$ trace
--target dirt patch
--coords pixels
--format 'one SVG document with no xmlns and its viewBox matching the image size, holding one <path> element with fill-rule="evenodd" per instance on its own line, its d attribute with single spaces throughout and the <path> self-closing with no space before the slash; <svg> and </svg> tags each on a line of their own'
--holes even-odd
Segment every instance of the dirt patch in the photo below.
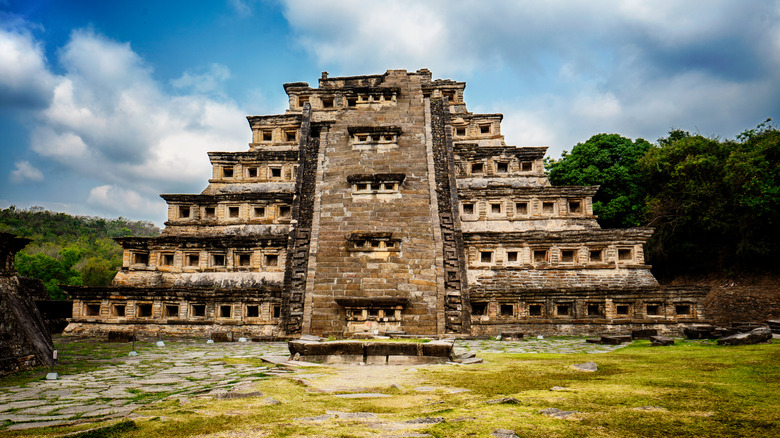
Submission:
<svg viewBox="0 0 780 438">
<path fill-rule="evenodd" d="M 330 366 L 336 373 L 306 379 L 307 386 L 314 390 L 322 392 L 362 392 L 380 389 L 390 389 L 393 385 L 400 386 L 417 380 L 415 376 L 417 370 L 413 367 L 388 365 L 378 366 L 344 365 Z"/>
</svg>

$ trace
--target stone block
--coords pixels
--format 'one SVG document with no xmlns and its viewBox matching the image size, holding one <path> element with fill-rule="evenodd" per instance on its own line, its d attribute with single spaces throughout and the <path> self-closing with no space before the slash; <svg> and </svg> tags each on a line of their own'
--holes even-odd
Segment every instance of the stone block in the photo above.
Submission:
<svg viewBox="0 0 780 438">
<path fill-rule="evenodd" d="M 376 356 L 368 355 L 367 357 L 366 355 L 365 363 L 369 365 L 383 365 L 387 364 L 388 356 Z"/>
<path fill-rule="evenodd" d="M 433 341 L 431 342 L 422 344 L 422 350 L 424 356 L 431 356 L 436 357 L 449 358 L 452 354 L 453 346 L 453 342 L 443 341 Z"/>
<path fill-rule="evenodd" d="M 368 342 L 364 344 L 365 352 L 366 356 L 386 356 L 395 355 L 418 356 L 418 344 L 409 342 Z"/>
<path fill-rule="evenodd" d="M 743 345 L 756 344 L 761 342 L 765 342 L 772 339 L 772 331 L 767 327 L 760 327 L 746 333 L 740 333 L 717 340 L 718 345 Z"/>
<path fill-rule="evenodd" d="M 226 332 L 214 332 L 212 333 L 211 334 L 211 339 L 215 342 L 232 342 L 232 333 Z"/>
<path fill-rule="evenodd" d="M 358 355 L 362 358 L 364 352 L 363 343 L 359 341 L 350 341 L 317 342 L 307 343 L 305 347 L 305 355 Z"/>
<path fill-rule="evenodd" d="M 330 364 L 358 364 L 363 362 L 364 357 L 361 352 L 361 354 L 341 354 L 327 355 L 321 363 Z"/>
<path fill-rule="evenodd" d="M 440 364 L 448 362 L 450 360 L 446 357 L 426 356 L 388 356 L 388 365 L 408 365 L 431 364 Z"/>
<path fill-rule="evenodd" d="M 387 365 L 410 365 L 417 364 L 417 357 L 407 356 L 402 356 L 395 355 L 391 356 L 387 356 Z"/>
<path fill-rule="evenodd" d="M 708 325 L 704 325 L 700 326 L 693 326 L 684 328 L 683 331 L 684 334 L 687 339 L 714 339 L 714 333 L 715 327 Z"/>
<path fill-rule="evenodd" d="M 650 337 L 651 345 L 654 346 L 665 346 L 672 345 L 674 344 L 674 340 L 670 338 L 662 336 L 652 336 Z"/>
<path fill-rule="evenodd" d="M 600 339 L 600 343 L 610 345 L 619 345 L 619 344 L 632 341 L 631 335 L 602 335 Z"/>
<path fill-rule="evenodd" d="M 305 355 L 306 353 L 306 346 L 312 341 L 294 340 L 288 342 L 288 348 L 292 357 L 296 354 Z"/>
<path fill-rule="evenodd" d="M 633 329 L 631 335 L 632 339 L 640 339 L 647 340 L 654 336 L 658 334 L 656 329 Z"/>
</svg>

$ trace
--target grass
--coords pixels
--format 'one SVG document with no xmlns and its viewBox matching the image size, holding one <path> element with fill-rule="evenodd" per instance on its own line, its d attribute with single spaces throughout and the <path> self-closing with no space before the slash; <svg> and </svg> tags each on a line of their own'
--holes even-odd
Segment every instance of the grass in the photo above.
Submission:
<svg viewBox="0 0 780 438">
<path fill-rule="evenodd" d="M 487 436 L 498 428 L 512 429 L 521 437 L 667 437 L 780 436 L 780 343 L 724 348 L 709 342 L 682 342 L 670 347 L 651 347 L 647 341 L 637 341 L 629 346 L 606 354 L 483 354 L 486 363 L 466 366 L 425 366 L 412 373 L 405 368 L 387 367 L 388 372 L 398 372 L 398 387 L 376 387 L 369 381 L 361 384 L 368 390 L 393 395 L 386 398 L 362 399 L 341 399 L 317 386 L 317 382 L 334 381 L 343 370 L 336 367 L 312 367 L 286 377 L 276 377 L 258 381 L 255 389 L 264 392 L 262 397 L 233 400 L 192 399 L 183 406 L 177 398 L 152 403 L 136 411 L 140 416 L 132 426 L 106 430 L 116 437 L 208 437 L 241 436 L 295 437 L 305 436 L 348 437 L 426 433 L 436 437 Z M 329 411 L 377 413 L 378 418 L 366 419 L 333 418 L 323 421 L 306 421 L 300 419 L 322 415 Z M 17 432 L 0 432 L 12 436 L 59 436 L 78 427 Z M 446 422 L 409 428 L 401 422 L 422 417 L 444 417 Z M 537 413 L 549 407 L 580 412 L 566 419 L 555 419 Z M 598 363 L 599 371 L 592 373 L 576 371 L 570 365 L 590 361 Z M 312 386 L 301 383 L 294 375 L 313 372 L 321 377 L 307 377 Z M 226 364 L 255 364 L 253 358 L 225 359 Z M 502 397 L 515 397 L 517 404 L 487 404 Z M 436 390 L 422 393 L 413 388 L 430 385 Z M 282 403 L 273 406 L 265 401 L 269 396 Z M 454 388 L 466 388 L 468 392 L 451 393 Z M 550 391 L 553 386 L 566 387 L 565 391 Z M 349 371 L 360 374 L 360 366 Z"/>
<path fill-rule="evenodd" d="M 487 357 L 489 364 L 468 368 L 462 367 L 453 372 L 435 368 L 426 372 L 430 381 L 464 387 L 484 397 L 512 396 L 520 400 L 521 404 L 501 409 L 528 417 L 520 421 L 501 421 L 501 416 L 481 406 L 474 411 L 483 422 L 492 420 L 514 430 L 521 436 L 777 436 L 780 432 L 776 414 L 780 401 L 780 344 L 726 348 L 707 343 L 682 343 L 676 346 L 663 348 L 650 347 L 648 341 L 637 341 L 632 345 L 609 354 L 593 355 L 523 355 L 521 361 L 506 354 Z M 549 419 L 533 413 L 549 407 L 582 412 L 574 421 Z M 599 372 L 585 373 L 573 370 L 569 365 L 590 360 L 599 363 Z M 552 386 L 568 387 L 570 391 L 549 391 Z M 644 405 L 662 408 L 655 410 L 636 410 Z"/>
</svg>

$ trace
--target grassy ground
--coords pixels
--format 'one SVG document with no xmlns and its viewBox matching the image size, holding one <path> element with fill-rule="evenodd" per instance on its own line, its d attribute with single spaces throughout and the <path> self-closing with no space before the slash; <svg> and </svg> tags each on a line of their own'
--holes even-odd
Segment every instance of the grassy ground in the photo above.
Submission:
<svg viewBox="0 0 780 438">
<path fill-rule="evenodd" d="M 512 429 L 520 436 L 536 437 L 617 436 L 667 437 L 780 436 L 780 343 L 735 347 L 720 347 L 711 342 L 681 342 L 671 347 L 651 347 L 647 341 L 636 341 L 632 345 L 608 354 L 481 354 L 486 363 L 464 366 L 386 367 L 385 376 L 373 379 L 379 367 L 319 367 L 299 370 L 293 374 L 260 381 L 255 389 L 263 392 L 263 396 L 238 400 L 168 399 L 141 408 L 132 426 L 124 422 L 94 436 L 149 437 L 327 436 L 332 437 L 389 436 L 424 432 L 436 437 L 487 436 L 498 428 Z M 378 417 L 363 419 L 333 417 L 321 420 L 301 420 L 330 412 L 372 412 Z M 335 392 L 380 391 L 392 397 L 368 399 L 343 399 L 334 396 Z M 577 413 L 563 420 L 539 414 L 540 410 L 552 407 Z M 75 428 L 28 431 L 17 436 L 59 436 Z M 422 417 L 443 417 L 443 423 L 414 426 L 403 422 Z M 599 371 L 590 373 L 573 370 L 570 365 L 590 361 L 598 363 Z M 354 391 L 327 386 L 342 380 L 360 382 Z M 511 396 L 517 403 L 486 403 Z M 268 396 L 282 403 L 269 405 Z M 560 391 L 549 390 L 555 386 L 568 388 Z"/>
<path fill-rule="evenodd" d="M 487 399 L 502 396 L 515 396 L 521 403 L 496 410 L 476 404 L 470 412 L 484 423 L 515 430 L 521 436 L 772 436 L 780 436 L 780 344 L 726 348 L 709 343 L 685 343 L 672 347 L 650 347 L 648 341 L 638 341 L 628 347 L 605 355 L 524 355 L 520 358 L 505 355 L 487 358 L 490 364 L 466 368 L 462 367 L 452 374 L 442 370 L 433 370 L 426 373 L 431 381 L 465 387 Z M 539 410 L 551 407 L 580 412 L 571 421 L 551 419 L 537 414 Z M 591 359 L 599 364 L 599 372 L 583 373 L 571 369 L 569 365 Z M 437 436 L 461 435 L 462 431 L 455 432 L 451 423 L 438 427 L 443 431 Z M 569 391 L 549 391 L 552 386 L 568 387 Z"/>
</svg>

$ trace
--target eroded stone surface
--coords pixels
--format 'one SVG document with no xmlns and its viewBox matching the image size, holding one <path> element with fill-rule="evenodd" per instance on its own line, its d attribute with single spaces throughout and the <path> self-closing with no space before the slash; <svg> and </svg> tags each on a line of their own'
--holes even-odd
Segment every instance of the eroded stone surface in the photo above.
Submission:
<svg viewBox="0 0 780 438">
<path fill-rule="evenodd" d="M 498 438 L 520 438 L 516 435 L 514 431 L 506 429 L 497 429 L 491 433 L 492 436 Z"/>
<path fill-rule="evenodd" d="M 573 368 L 580 371 L 591 372 L 599 371 L 598 370 L 598 365 L 594 362 L 587 362 L 585 363 L 572 365 Z"/>
<path fill-rule="evenodd" d="M 718 345 L 749 345 L 767 341 L 772 338 L 772 331 L 767 327 L 758 327 L 748 332 L 735 334 L 727 337 L 722 338 L 717 341 Z"/>
<path fill-rule="evenodd" d="M 556 408 L 548 408 L 543 410 L 539 411 L 540 414 L 546 415 L 555 418 L 564 419 L 575 414 L 580 413 L 576 411 L 566 411 Z"/>
<path fill-rule="evenodd" d="M 256 367 L 245 364 L 227 365 L 223 358 L 256 357 L 266 354 L 280 354 L 286 350 L 286 343 L 266 343 L 222 344 L 217 348 L 212 345 L 168 342 L 164 351 L 156 348 L 138 346 L 140 354 L 136 357 L 119 356 L 115 365 L 82 374 L 66 374 L 67 370 L 60 370 L 61 375 L 59 380 L 31 382 L 24 387 L 0 387 L 0 421 L 9 421 L 8 430 L 17 430 L 66 424 L 75 420 L 87 421 L 128 415 L 141 406 L 131 401 L 138 396 L 150 395 L 149 400 L 170 396 L 188 402 L 188 396 L 197 396 L 205 390 L 225 394 L 225 398 L 259 397 L 261 393 L 252 391 L 258 374 L 268 367 Z"/>
<path fill-rule="evenodd" d="M 505 397 L 500 399 L 492 400 L 485 402 L 488 404 L 519 404 L 520 402 L 519 400 L 513 397 Z"/>
<path fill-rule="evenodd" d="M 411 424 L 433 424 L 444 423 L 446 420 L 442 417 L 420 417 L 422 418 L 418 418 L 406 421 L 406 423 Z"/>
<path fill-rule="evenodd" d="M 335 396 L 339 398 L 355 399 L 356 398 L 376 398 L 391 397 L 391 395 L 379 393 L 354 393 L 350 394 L 336 394 Z"/>
</svg>

